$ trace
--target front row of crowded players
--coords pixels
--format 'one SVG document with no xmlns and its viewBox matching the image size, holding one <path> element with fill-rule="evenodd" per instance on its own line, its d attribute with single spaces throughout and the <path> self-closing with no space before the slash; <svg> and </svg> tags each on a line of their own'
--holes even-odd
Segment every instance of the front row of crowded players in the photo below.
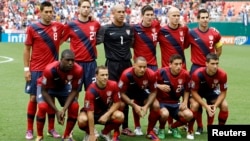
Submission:
<svg viewBox="0 0 250 141">
<path fill-rule="evenodd" d="M 217 54 L 211 53 L 206 56 L 206 67 L 202 67 L 196 70 L 190 77 L 188 72 L 182 68 L 182 57 L 176 54 L 171 56 L 169 62 L 169 67 L 164 67 L 159 69 L 155 72 L 147 67 L 147 62 L 144 57 L 139 57 L 135 58 L 133 66 L 125 70 L 122 74 L 118 83 L 108 79 L 108 69 L 104 66 L 98 66 L 95 72 L 96 76 L 96 81 L 89 86 L 86 92 L 84 102 L 84 106 L 78 115 L 79 105 L 76 99 L 78 89 L 80 85 L 82 73 L 84 72 L 81 67 L 74 62 L 75 57 L 73 52 L 67 49 L 62 52 L 60 61 L 56 61 L 48 65 L 44 71 L 43 76 L 38 79 L 38 106 L 39 108 L 38 117 L 45 117 L 49 105 L 56 111 L 56 116 L 59 124 L 64 124 L 66 110 L 67 114 L 66 127 L 64 133 L 64 138 L 74 141 L 70 134 L 73 129 L 76 121 L 80 129 L 86 132 L 84 141 L 95 141 L 99 136 L 95 128 L 95 124 L 100 124 L 104 125 L 104 129 L 100 132 L 100 136 L 107 141 L 115 141 L 119 140 L 119 128 L 124 119 L 123 109 L 127 103 L 133 110 L 134 121 L 135 127 L 140 127 L 140 118 L 144 117 L 149 110 L 147 133 L 146 137 L 152 140 L 158 141 L 166 136 L 157 136 L 153 129 L 157 121 L 159 121 L 159 132 L 165 132 L 165 128 L 166 122 L 169 116 L 173 117 L 176 121 L 169 127 L 175 138 L 181 138 L 178 128 L 183 125 L 188 124 L 189 130 L 187 134 L 187 139 L 194 139 L 193 130 L 194 119 L 200 105 L 206 109 L 208 117 L 208 125 L 213 124 L 214 116 L 217 108 L 221 109 L 218 116 L 219 124 L 224 125 L 228 116 L 228 108 L 226 100 L 227 82 L 227 74 L 222 69 L 218 68 L 219 60 Z M 63 108 L 60 111 L 53 101 L 53 97 L 57 98 L 60 104 Z M 44 121 L 38 119 L 38 128 L 43 129 Z M 189 108 L 189 97 L 191 96 L 196 100 L 191 102 Z M 42 133 L 39 134 L 36 140 L 38 141 L 42 139 Z M 112 140 L 110 134 L 114 129 Z M 203 97 L 207 101 L 203 102 Z"/>
</svg>

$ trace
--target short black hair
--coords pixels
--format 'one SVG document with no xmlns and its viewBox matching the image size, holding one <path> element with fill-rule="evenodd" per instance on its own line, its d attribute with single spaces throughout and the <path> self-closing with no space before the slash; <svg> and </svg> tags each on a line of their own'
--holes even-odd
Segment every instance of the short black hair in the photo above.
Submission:
<svg viewBox="0 0 250 141">
<path fill-rule="evenodd" d="M 212 60 L 219 60 L 219 58 L 217 54 L 215 53 L 210 53 L 208 54 L 207 54 L 206 58 L 206 62 L 209 63 L 211 59 Z"/>
<path fill-rule="evenodd" d="M 63 58 L 67 55 L 65 54 L 69 54 L 75 56 L 73 52 L 74 51 L 69 50 L 71 49 L 66 49 L 64 50 L 63 50 L 61 54 L 61 58 Z"/>
<path fill-rule="evenodd" d="M 145 6 L 141 8 L 141 14 L 144 15 L 146 11 L 154 11 L 153 7 L 149 5 L 145 5 Z"/>
<path fill-rule="evenodd" d="M 210 16 L 209 12 L 205 9 L 200 9 L 198 12 L 197 19 L 201 19 L 200 18 L 201 13 L 207 13 L 208 15 L 209 16 Z"/>
<path fill-rule="evenodd" d="M 52 7 L 53 9 L 53 7 L 52 3 L 48 1 L 43 1 L 45 2 L 42 2 L 40 6 L 40 10 L 43 11 L 44 9 L 44 7 Z"/>
</svg>

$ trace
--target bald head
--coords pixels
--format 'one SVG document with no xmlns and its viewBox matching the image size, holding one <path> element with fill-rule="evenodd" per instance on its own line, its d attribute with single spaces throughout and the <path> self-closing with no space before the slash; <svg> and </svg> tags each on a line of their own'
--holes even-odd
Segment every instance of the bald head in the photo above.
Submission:
<svg viewBox="0 0 250 141">
<path fill-rule="evenodd" d="M 120 4 L 116 4 L 114 7 L 113 5 L 112 12 L 114 12 L 118 10 L 125 10 L 125 9 L 124 5 Z"/>
<path fill-rule="evenodd" d="M 180 13 L 180 10 L 178 8 L 171 6 L 169 10 L 168 11 L 167 16 L 169 17 L 171 14 L 176 13 Z"/>
</svg>

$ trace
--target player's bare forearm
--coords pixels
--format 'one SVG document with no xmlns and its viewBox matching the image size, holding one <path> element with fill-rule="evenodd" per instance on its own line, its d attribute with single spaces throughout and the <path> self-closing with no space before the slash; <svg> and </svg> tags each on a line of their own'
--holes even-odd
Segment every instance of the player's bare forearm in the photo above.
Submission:
<svg viewBox="0 0 250 141">
<path fill-rule="evenodd" d="M 226 97 L 226 91 L 221 91 L 221 92 L 218 97 L 217 100 L 216 100 L 214 105 L 216 106 L 214 107 L 218 107 Z"/>
<path fill-rule="evenodd" d="M 46 102 L 47 102 L 50 107 L 56 112 L 58 112 L 59 111 L 56 106 L 53 99 L 52 98 L 48 93 L 48 90 L 42 87 L 42 95 L 45 101 Z"/>
<path fill-rule="evenodd" d="M 132 107 L 133 107 L 134 103 L 132 101 L 125 93 L 121 93 L 121 98 L 124 102 Z"/>
<path fill-rule="evenodd" d="M 202 106 L 207 109 L 208 107 L 208 105 L 203 101 L 201 97 L 198 93 L 199 92 L 195 91 L 191 90 L 192 96 L 194 99 L 195 100 Z"/>
<path fill-rule="evenodd" d="M 94 131 L 94 127 L 95 129 L 94 124 L 94 111 L 87 111 L 88 122 L 89 130 L 89 134 L 91 135 L 95 134 Z"/>
<path fill-rule="evenodd" d="M 120 108 L 120 102 L 115 102 L 117 103 L 113 103 L 109 110 L 106 112 L 108 114 L 109 118 L 112 114 L 113 113 Z"/>
<path fill-rule="evenodd" d="M 147 101 L 145 105 L 146 107 L 150 107 L 150 106 L 153 102 L 155 100 L 157 91 L 156 90 L 150 93 Z"/>
<path fill-rule="evenodd" d="M 78 92 L 77 89 L 72 89 L 71 93 L 68 95 L 67 99 L 63 108 L 64 112 L 65 111 L 67 110 L 69 106 L 77 96 Z"/>
</svg>

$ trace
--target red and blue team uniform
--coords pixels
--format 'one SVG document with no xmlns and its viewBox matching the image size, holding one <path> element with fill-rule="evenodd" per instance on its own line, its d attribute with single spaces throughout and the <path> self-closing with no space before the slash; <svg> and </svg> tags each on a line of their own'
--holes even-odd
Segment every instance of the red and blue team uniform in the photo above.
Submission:
<svg viewBox="0 0 250 141">
<path fill-rule="evenodd" d="M 79 88 L 83 71 L 83 69 L 78 64 L 74 63 L 73 69 L 68 72 L 63 72 L 59 69 L 60 65 L 60 61 L 55 61 L 47 66 L 43 72 L 43 76 L 38 79 L 37 82 L 37 96 L 36 96 L 38 104 L 37 121 L 37 135 L 39 136 L 43 136 L 43 128 L 45 123 L 46 113 L 50 115 L 54 114 L 55 110 L 51 113 L 50 109 L 52 108 L 45 102 L 43 97 L 41 93 L 42 93 L 42 87 L 46 89 L 48 92 L 48 94 L 52 96 L 57 98 L 61 106 L 63 107 L 66 101 L 68 96 L 72 90 L 76 90 Z M 76 99 L 69 105 L 68 110 L 68 117 L 66 129 L 64 135 L 66 134 L 68 135 L 71 131 L 74 126 L 77 119 L 79 105 Z"/>
<path fill-rule="evenodd" d="M 99 22 L 95 21 L 91 21 L 83 22 L 79 20 L 75 20 L 75 21 L 70 22 L 66 25 L 65 26 L 65 30 L 63 38 L 64 42 L 70 39 L 70 49 L 73 51 L 75 55 L 75 59 L 78 64 L 82 66 L 85 71 L 85 72 L 82 78 L 82 84 L 80 85 L 84 84 L 85 91 L 87 88 L 92 82 L 95 76 L 95 70 L 97 66 L 96 60 L 97 56 L 96 41 L 96 34 L 99 29 L 100 29 L 100 25 Z M 80 87 L 80 92 L 82 88 L 83 87 Z"/>
<path fill-rule="evenodd" d="M 188 46 L 189 45 L 188 38 L 189 34 L 189 30 L 187 26 L 183 26 L 179 25 L 180 26 L 176 29 L 173 29 L 167 25 L 163 27 L 160 30 L 158 38 L 159 44 L 161 49 L 161 53 L 162 67 L 168 67 L 169 65 L 169 61 L 170 57 L 174 54 L 178 54 L 182 56 L 183 60 L 183 68 L 186 69 L 186 63 L 184 51 Z"/>
<path fill-rule="evenodd" d="M 206 67 L 202 67 L 200 68 L 199 68 L 193 73 L 191 77 L 191 81 L 190 86 L 191 84 L 191 90 L 197 91 L 199 95 L 203 98 L 205 98 L 208 103 L 217 98 L 221 92 L 222 91 L 227 91 L 227 75 L 225 71 L 219 68 L 216 73 L 212 76 L 208 75 L 206 71 Z"/>
<path fill-rule="evenodd" d="M 178 120 L 179 118 L 178 114 L 179 110 L 179 107 L 180 97 L 184 95 L 184 92 L 188 92 L 190 91 L 189 87 L 190 77 L 188 71 L 184 69 L 182 69 L 178 75 L 175 75 L 171 74 L 171 71 L 169 67 L 165 67 L 158 70 L 157 70 L 156 74 L 157 80 L 157 84 L 165 84 L 170 86 L 171 91 L 169 92 L 164 92 L 159 89 L 157 91 L 157 95 L 156 97 L 160 104 L 160 105 L 161 108 L 165 107 L 169 110 L 171 117 L 172 117 Z"/>
<path fill-rule="evenodd" d="M 56 60 L 58 60 L 60 43 L 61 38 L 64 31 L 64 25 L 58 22 L 53 22 L 52 21 L 50 25 L 45 25 L 40 22 L 39 22 L 29 25 L 26 32 L 27 37 L 24 45 L 31 46 L 32 50 L 31 55 L 29 66 L 31 73 L 31 80 L 26 83 L 25 89 L 26 93 L 32 94 L 36 94 L 37 88 L 37 79 L 42 75 L 42 71 L 44 70 L 46 66 Z"/>
<path fill-rule="evenodd" d="M 147 61 L 148 67 L 152 66 L 154 71 L 157 69 L 157 63 L 156 52 L 156 48 L 158 40 L 157 39 L 158 33 L 160 29 L 160 24 L 158 21 L 154 20 L 153 22 L 152 20 L 152 25 L 149 27 L 143 27 L 141 23 L 139 24 L 133 25 L 134 29 L 134 42 L 133 46 L 134 54 L 134 59 L 138 57 L 139 56 L 143 56 Z"/>
<path fill-rule="evenodd" d="M 119 82 L 118 86 L 119 84 L 120 91 L 121 93 L 125 93 L 127 94 L 129 98 L 133 99 L 141 106 L 143 105 L 143 101 L 148 98 L 149 93 L 155 91 L 156 91 L 156 79 L 154 71 L 148 68 L 146 70 L 144 75 L 140 77 L 136 76 L 134 72 L 134 68 L 132 67 L 125 69 L 121 76 Z"/>
<path fill-rule="evenodd" d="M 25 43 L 25 45 L 32 46 L 32 52 L 29 66 L 31 71 L 43 71 L 48 64 L 54 62 L 52 61 L 58 60 L 58 56 L 60 43 L 61 37 L 62 39 L 62 34 L 64 30 L 64 25 L 58 22 L 53 22 L 52 21 L 50 25 L 45 25 L 40 22 L 38 22 L 33 24 L 28 27 L 26 33 L 27 37 Z"/>
<path fill-rule="evenodd" d="M 191 47 L 191 62 L 193 63 L 190 71 L 191 75 L 197 68 L 201 67 L 205 67 L 206 58 L 207 54 L 212 53 L 216 53 L 216 48 L 217 44 L 220 44 L 221 36 L 219 32 L 214 28 L 211 27 L 205 32 L 200 31 L 197 27 L 191 30 L 190 29 L 189 35 L 190 33 L 189 40 Z"/>
<path fill-rule="evenodd" d="M 120 94 L 118 86 L 116 81 L 108 80 L 105 88 L 99 88 L 96 83 L 97 82 L 90 84 L 90 85 L 87 90 L 85 95 L 84 104 L 84 108 L 81 110 L 88 111 L 94 111 L 95 123 L 98 123 L 98 119 L 105 113 L 108 111 L 108 110 L 112 105 L 114 103 L 120 102 Z"/>
</svg>

